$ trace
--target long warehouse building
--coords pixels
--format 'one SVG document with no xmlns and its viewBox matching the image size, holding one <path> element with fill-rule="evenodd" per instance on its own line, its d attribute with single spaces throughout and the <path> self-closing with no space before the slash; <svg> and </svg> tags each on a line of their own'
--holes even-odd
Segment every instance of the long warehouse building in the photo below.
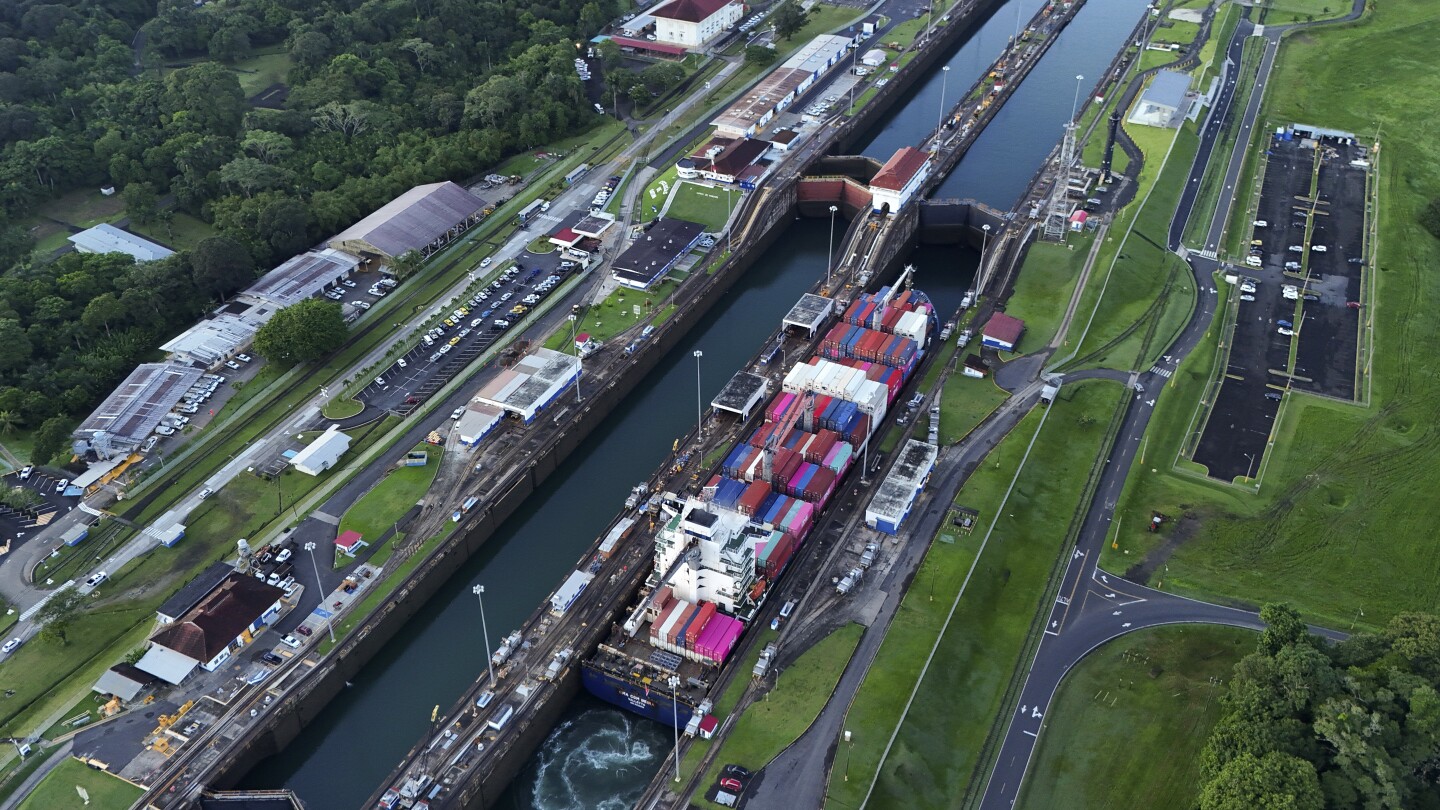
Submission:
<svg viewBox="0 0 1440 810">
<path fill-rule="evenodd" d="M 865 520 L 868 526 L 889 535 L 897 534 L 901 524 L 910 513 L 932 470 L 938 455 L 938 449 L 935 445 L 911 439 L 907 442 L 900 454 L 899 458 L 876 492 L 866 510 Z"/>
</svg>

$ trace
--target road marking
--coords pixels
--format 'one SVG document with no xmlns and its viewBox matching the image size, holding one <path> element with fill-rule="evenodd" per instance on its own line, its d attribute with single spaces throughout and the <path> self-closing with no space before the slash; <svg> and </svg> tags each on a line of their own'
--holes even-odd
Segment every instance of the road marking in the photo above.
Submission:
<svg viewBox="0 0 1440 810">
<path fill-rule="evenodd" d="M 1150 372 L 1162 377 L 1163 378 L 1170 378 L 1174 374 L 1172 370 L 1163 368 L 1157 365 L 1151 368 Z"/>
<path fill-rule="evenodd" d="M 1026 730 L 1024 730 L 1023 733 L 1032 737 L 1034 737 L 1038 738 L 1038 734 L 1037 733 Z"/>
</svg>

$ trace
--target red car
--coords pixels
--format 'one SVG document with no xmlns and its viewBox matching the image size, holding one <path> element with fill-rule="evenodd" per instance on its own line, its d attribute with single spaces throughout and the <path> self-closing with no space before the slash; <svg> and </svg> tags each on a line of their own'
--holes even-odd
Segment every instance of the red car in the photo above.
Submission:
<svg viewBox="0 0 1440 810">
<path fill-rule="evenodd" d="M 1357 301 L 1351 301 L 1346 304 L 1347 308 L 1356 309 L 1360 309 L 1362 305 Z"/>
<path fill-rule="evenodd" d="M 296 631 L 302 635 L 307 636 L 311 635 L 312 631 L 308 626 L 297 626 Z"/>
<path fill-rule="evenodd" d="M 720 780 L 719 784 L 724 788 L 731 791 L 740 791 L 744 788 L 742 784 L 739 780 L 729 777 L 725 777 Z"/>
</svg>

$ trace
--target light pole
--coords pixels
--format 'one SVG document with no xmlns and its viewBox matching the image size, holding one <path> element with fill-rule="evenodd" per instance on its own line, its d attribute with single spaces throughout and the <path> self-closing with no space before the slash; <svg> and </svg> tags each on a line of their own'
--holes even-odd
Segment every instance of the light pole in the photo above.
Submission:
<svg viewBox="0 0 1440 810">
<path fill-rule="evenodd" d="M 940 136 L 945 110 L 945 102 L 946 88 L 948 81 L 948 73 L 950 70 L 950 65 L 942 66 L 942 91 L 940 95 L 940 101 L 937 119 L 936 136 L 936 142 L 935 146 L 937 153 L 939 149 Z"/>
<path fill-rule="evenodd" d="M 700 361 L 703 356 L 703 352 L 697 349 L 692 352 L 696 362 L 697 398 L 697 438 L 701 428 L 703 419 L 700 366 Z"/>
<path fill-rule="evenodd" d="M 1076 87 L 1073 101 L 1072 102 L 1072 114 L 1070 120 L 1073 124 L 1075 120 L 1078 109 L 1078 96 L 1083 79 L 1083 75 L 1076 74 Z"/>
<path fill-rule="evenodd" d="M 322 589 L 318 567 L 315 555 L 316 544 L 312 541 L 304 544 L 303 549 L 309 553 L 316 578 L 317 592 L 317 597 Z M 333 622 L 331 618 L 327 618 L 326 625 L 332 645 L 336 641 L 333 628 Z"/>
<path fill-rule="evenodd" d="M 1251 473 L 1253 469 L 1254 458 L 1253 454 L 1247 453 L 1242 453 L 1247 459 L 1249 463 L 1247 465 L 1247 472 L 1246 477 L 1248 481 L 1251 477 Z"/>
<path fill-rule="evenodd" d="M 978 279 L 975 289 L 981 289 L 985 278 L 985 272 L 986 252 L 988 245 L 988 235 L 991 229 L 991 225 L 987 223 L 982 225 L 982 248 L 980 256 Z"/>
<path fill-rule="evenodd" d="M 674 781 L 678 783 L 681 779 L 680 770 L 680 763 L 678 747 L 678 686 L 681 680 L 676 676 L 673 675 L 669 677 L 669 684 L 672 688 L 672 722 L 674 734 L 674 746 L 675 774 Z"/>
<path fill-rule="evenodd" d="M 483 600 L 483 596 L 485 589 L 483 585 L 477 584 L 473 586 L 472 591 L 478 598 L 482 620 L 482 631 L 485 644 L 484 652 L 487 658 L 487 667 L 489 671 L 490 687 L 495 687 L 495 678 L 493 666 L 493 661 L 490 650 L 490 644 L 488 640 L 488 627 L 486 620 Z"/>
<path fill-rule="evenodd" d="M 578 319 L 576 314 L 572 312 L 568 315 L 568 319 L 571 323 L 572 327 L 572 347 L 574 345 L 577 362 L 577 373 L 575 382 L 576 400 L 578 405 L 582 400 L 580 387 L 581 381 L 581 373 L 583 369 L 583 359 L 581 356 L 580 349 L 576 341 L 577 335 L 577 323 Z"/>
<path fill-rule="evenodd" d="M 733 211 L 733 203 L 731 200 L 731 195 L 732 191 L 731 186 L 726 184 L 727 204 L 726 230 L 727 242 L 727 253 L 733 253 L 733 223 L 732 219 Z"/>
<path fill-rule="evenodd" d="M 848 764 L 850 756 L 850 751 L 853 747 L 853 741 L 851 731 L 847 729 L 843 733 L 844 742 L 846 743 L 846 757 L 844 769 L 844 781 L 848 782 Z"/>
<path fill-rule="evenodd" d="M 839 211 L 838 206 L 833 205 L 829 206 L 830 220 L 829 252 L 827 254 L 827 286 L 831 280 L 833 268 L 833 246 L 835 215 Z"/>
</svg>

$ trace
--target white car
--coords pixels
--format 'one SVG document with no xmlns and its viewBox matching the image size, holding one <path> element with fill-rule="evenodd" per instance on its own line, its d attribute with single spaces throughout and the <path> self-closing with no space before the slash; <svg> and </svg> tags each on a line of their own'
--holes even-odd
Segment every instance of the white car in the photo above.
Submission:
<svg viewBox="0 0 1440 810">
<path fill-rule="evenodd" d="M 55 493 L 63 493 L 70 483 L 69 479 L 60 479 L 56 484 L 54 488 Z"/>
<path fill-rule="evenodd" d="M 1327 246 L 1323 245 L 1312 245 L 1312 251 L 1317 252 L 1322 252 L 1322 253 L 1327 251 Z"/>
<path fill-rule="evenodd" d="M 292 635 L 286 635 L 281 640 L 285 645 L 295 649 L 300 649 L 303 643 Z"/>
<path fill-rule="evenodd" d="M 275 561 L 277 564 L 285 562 L 290 559 L 293 554 L 292 548 L 284 548 L 275 556 Z"/>
<path fill-rule="evenodd" d="M 33 473 L 34 469 L 33 465 L 27 465 L 20 471 L 19 476 L 21 480 L 28 480 Z"/>
<path fill-rule="evenodd" d="M 104 570 L 93 575 L 86 580 L 86 584 L 91 587 L 96 587 L 108 580 L 108 576 Z"/>
<path fill-rule="evenodd" d="M 202 500 L 208 498 L 215 491 L 209 487 L 205 487 L 198 493 L 198 498 Z"/>
<path fill-rule="evenodd" d="M 450 420 L 457 420 L 463 415 L 464 411 L 464 406 L 457 408 L 453 410 L 450 416 Z"/>
<path fill-rule="evenodd" d="M 235 356 L 237 360 L 242 362 L 247 363 L 251 362 L 252 358 L 248 355 L 243 353 Z"/>
<path fill-rule="evenodd" d="M 486 257 L 480 262 L 480 267 L 485 268 L 490 266 L 492 262 L 492 257 Z"/>
<path fill-rule="evenodd" d="M 14 637 L 4 643 L 4 645 L 0 649 L 0 653 L 8 654 L 12 652 L 22 644 L 22 637 Z"/>
<path fill-rule="evenodd" d="M 387 386 L 387 384 L 383 377 L 378 377 L 374 380 L 374 384 L 379 387 L 383 388 Z"/>
<path fill-rule="evenodd" d="M 1293 336 L 1294 332 L 1293 329 L 1285 327 L 1278 327 L 1277 330 L 1278 334 L 1285 336 Z"/>
<path fill-rule="evenodd" d="M 397 364 L 399 368 L 407 368 L 407 361 L 403 358 L 397 359 Z"/>
</svg>

